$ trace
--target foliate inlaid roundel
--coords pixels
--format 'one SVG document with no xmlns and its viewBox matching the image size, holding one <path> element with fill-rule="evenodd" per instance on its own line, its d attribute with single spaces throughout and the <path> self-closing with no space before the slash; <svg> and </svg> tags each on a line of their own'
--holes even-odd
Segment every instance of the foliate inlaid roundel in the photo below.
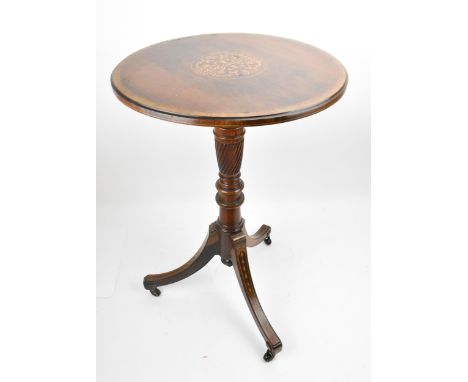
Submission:
<svg viewBox="0 0 468 382">
<path fill-rule="evenodd" d="M 216 52 L 201 57 L 193 63 L 192 68 L 197 74 L 204 76 L 218 78 L 230 78 L 247 77 L 255 75 L 262 71 L 263 67 L 262 61 L 258 58 L 252 55 L 240 52 L 233 53 L 231 52 Z"/>
</svg>

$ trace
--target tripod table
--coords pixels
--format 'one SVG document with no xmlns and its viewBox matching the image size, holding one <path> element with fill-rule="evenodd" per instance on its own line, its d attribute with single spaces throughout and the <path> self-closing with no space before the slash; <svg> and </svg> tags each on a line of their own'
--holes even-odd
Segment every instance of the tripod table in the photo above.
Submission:
<svg viewBox="0 0 468 382">
<path fill-rule="evenodd" d="M 219 209 L 219 218 L 209 226 L 207 237 L 196 254 L 179 268 L 165 273 L 147 275 L 144 279 L 144 287 L 157 297 L 161 293 L 158 287 L 176 282 L 188 277 L 202 268 L 216 255 L 220 256 L 223 264 L 233 267 L 249 309 L 266 343 L 267 349 L 263 359 L 270 362 L 282 348 L 282 342 L 272 327 L 263 310 L 256 293 L 249 268 L 247 247 L 253 247 L 263 242 L 270 246 L 271 227 L 264 225 L 252 236 L 246 232 L 240 208 L 244 200 L 244 184 L 240 177 L 245 127 L 280 123 L 308 116 L 321 111 L 338 101 L 344 93 L 347 83 L 347 74 L 342 64 L 329 54 L 310 45 L 289 39 L 257 34 L 211 34 L 176 39 L 149 46 L 132 54 L 119 63 L 112 73 L 111 82 L 115 94 L 125 105 L 141 113 L 164 120 L 191 125 L 214 127 L 215 148 L 219 170 L 216 199 Z"/>
</svg>

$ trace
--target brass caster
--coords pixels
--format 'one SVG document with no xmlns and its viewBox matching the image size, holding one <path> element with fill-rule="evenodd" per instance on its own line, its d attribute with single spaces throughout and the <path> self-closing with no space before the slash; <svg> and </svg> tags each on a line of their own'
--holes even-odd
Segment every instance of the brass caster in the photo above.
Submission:
<svg viewBox="0 0 468 382">
<path fill-rule="evenodd" d="M 154 296 L 159 297 L 161 295 L 161 291 L 156 287 L 154 287 L 150 289 L 150 293 Z"/>
<path fill-rule="evenodd" d="M 265 362 L 269 362 L 272 361 L 275 356 L 271 351 L 271 350 L 268 349 L 264 355 L 263 358 Z"/>
<path fill-rule="evenodd" d="M 231 260 L 227 259 L 221 258 L 221 262 L 225 265 L 231 267 L 233 264 Z"/>
</svg>

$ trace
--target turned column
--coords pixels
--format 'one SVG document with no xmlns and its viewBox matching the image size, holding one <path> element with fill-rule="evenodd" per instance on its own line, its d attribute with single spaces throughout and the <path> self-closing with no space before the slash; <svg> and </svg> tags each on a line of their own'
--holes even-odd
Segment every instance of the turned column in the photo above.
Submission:
<svg viewBox="0 0 468 382">
<path fill-rule="evenodd" d="M 243 221 L 241 214 L 240 208 L 244 200 L 244 195 L 242 191 L 244 187 L 243 182 L 240 177 L 240 170 L 242 161 L 245 127 L 229 128 L 214 127 L 214 131 L 216 152 L 219 171 L 219 178 L 216 184 L 217 191 L 216 201 L 219 206 L 219 212 L 218 223 L 223 231 L 233 233 L 238 232 L 242 229 Z"/>
</svg>

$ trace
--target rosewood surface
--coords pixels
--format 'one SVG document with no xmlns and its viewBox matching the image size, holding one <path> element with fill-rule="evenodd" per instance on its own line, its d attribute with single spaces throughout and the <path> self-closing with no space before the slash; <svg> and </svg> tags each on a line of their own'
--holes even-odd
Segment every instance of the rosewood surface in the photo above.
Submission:
<svg viewBox="0 0 468 382">
<path fill-rule="evenodd" d="M 123 60 L 112 73 L 111 82 L 115 93 L 124 104 L 140 112 L 158 118 L 191 125 L 220 126 L 228 127 L 273 124 L 292 120 L 316 113 L 335 103 L 344 93 L 347 82 L 347 74 L 342 64 L 331 55 L 313 46 L 289 39 L 263 35 L 245 34 L 213 34 L 181 38 L 156 44 L 140 50 Z"/>
</svg>

